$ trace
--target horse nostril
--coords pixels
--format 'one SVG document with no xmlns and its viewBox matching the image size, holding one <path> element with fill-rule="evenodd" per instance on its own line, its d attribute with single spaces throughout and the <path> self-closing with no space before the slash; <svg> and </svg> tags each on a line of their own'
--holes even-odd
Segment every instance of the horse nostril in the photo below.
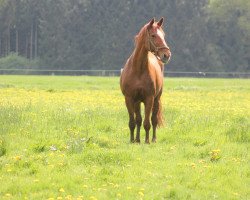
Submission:
<svg viewBox="0 0 250 200">
<path fill-rule="evenodd" d="M 170 57 L 168 56 L 165 54 L 164 53 L 164 57 L 163 55 L 164 59 L 168 59 Z"/>
<path fill-rule="evenodd" d="M 166 64 L 166 62 L 167 64 L 170 58 L 170 55 L 166 53 L 164 53 L 161 60 L 162 60 L 162 62 Z"/>
</svg>

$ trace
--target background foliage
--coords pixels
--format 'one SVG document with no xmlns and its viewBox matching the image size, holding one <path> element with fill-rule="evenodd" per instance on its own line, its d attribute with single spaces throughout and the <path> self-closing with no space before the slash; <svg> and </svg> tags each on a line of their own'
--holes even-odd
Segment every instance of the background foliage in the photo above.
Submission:
<svg viewBox="0 0 250 200">
<path fill-rule="evenodd" d="M 158 20 L 162 15 L 166 19 L 165 28 L 167 40 L 172 50 L 173 56 L 171 62 L 168 66 L 168 70 L 179 71 L 229 71 L 250 72 L 250 2 L 246 0 L 191 0 L 187 1 L 181 0 L 145 0 L 125 0 L 121 1 L 109 0 L 105 1 L 99 0 L 46 0 L 42 1 L 32 0 L 0 0 L 0 57 L 9 56 L 13 52 L 31 60 L 39 58 L 42 62 L 41 66 L 56 69 L 120 69 L 133 49 L 133 38 L 142 26 L 155 16 Z"/>
</svg>

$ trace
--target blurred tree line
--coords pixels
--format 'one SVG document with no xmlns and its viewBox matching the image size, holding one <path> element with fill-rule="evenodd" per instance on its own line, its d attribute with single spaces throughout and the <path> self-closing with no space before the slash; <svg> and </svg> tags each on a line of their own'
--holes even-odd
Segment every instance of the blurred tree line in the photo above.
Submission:
<svg viewBox="0 0 250 200">
<path fill-rule="evenodd" d="M 162 15 L 165 19 L 165 25 L 166 39 L 172 51 L 172 59 L 167 68 L 173 71 L 229 71 L 250 72 L 250 0 L 244 0 L 129 0 L 54 0 L 0 0 L 0 56 L 5 57 L 13 53 L 31 60 L 39 59 L 41 68 L 66 69 L 120 69 L 123 65 L 134 47 L 134 37 L 142 26 L 155 16 L 158 20 Z"/>
</svg>

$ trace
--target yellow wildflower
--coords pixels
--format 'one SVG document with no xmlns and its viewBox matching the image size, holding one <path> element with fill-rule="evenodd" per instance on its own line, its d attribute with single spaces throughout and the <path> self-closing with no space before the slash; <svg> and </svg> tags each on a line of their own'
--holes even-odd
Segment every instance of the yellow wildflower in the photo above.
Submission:
<svg viewBox="0 0 250 200">
<path fill-rule="evenodd" d="M 17 161 L 21 160 L 21 156 L 16 156 L 12 158 L 15 158 L 13 159 Z"/>
<path fill-rule="evenodd" d="M 121 197 L 122 196 L 121 193 L 117 193 L 117 197 Z"/>
<path fill-rule="evenodd" d="M 141 196 L 144 196 L 144 193 L 140 191 L 140 192 L 137 193 Z"/>
</svg>

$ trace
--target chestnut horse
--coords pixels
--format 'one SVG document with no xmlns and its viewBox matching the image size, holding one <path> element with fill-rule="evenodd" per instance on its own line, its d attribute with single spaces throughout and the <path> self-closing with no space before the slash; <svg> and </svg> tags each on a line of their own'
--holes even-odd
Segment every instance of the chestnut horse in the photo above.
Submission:
<svg viewBox="0 0 250 200">
<path fill-rule="evenodd" d="M 162 28 L 163 18 L 162 18 L 157 22 L 153 19 L 143 27 L 135 38 L 135 49 L 127 61 L 121 74 L 120 83 L 121 91 L 125 97 L 125 101 L 129 116 L 130 141 L 140 143 L 140 128 L 142 123 L 141 108 L 141 102 L 143 102 L 145 107 L 145 116 L 143 124 L 146 133 L 145 142 L 149 144 L 149 131 L 151 127 L 150 120 L 150 115 L 153 128 L 153 133 L 152 142 L 156 142 L 156 127 L 162 124 L 162 117 L 161 100 L 160 100 L 163 88 L 163 80 L 164 76 L 163 74 L 164 66 L 169 60 L 171 56 L 170 50 L 164 38 L 165 35 Z M 136 139 L 134 141 L 134 130 L 137 125 Z"/>
</svg>

